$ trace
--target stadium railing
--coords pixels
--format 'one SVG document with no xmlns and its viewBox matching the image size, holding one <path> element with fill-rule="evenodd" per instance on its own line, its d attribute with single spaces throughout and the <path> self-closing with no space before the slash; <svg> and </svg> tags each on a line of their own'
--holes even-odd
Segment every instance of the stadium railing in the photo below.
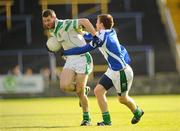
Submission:
<svg viewBox="0 0 180 131">
<path fill-rule="evenodd" d="M 32 29 L 31 24 L 32 16 L 30 15 L 14 15 L 10 18 L 9 16 L 8 18 L 4 16 L 0 16 L 0 21 L 7 21 L 11 19 L 13 21 L 24 21 L 26 26 L 26 42 L 28 45 L 31 44 L 32 40 L 32 38 L 31 29 Z"/>
<path fill-rule="evenodd" d="M 149 76 L 149 78 L 153 78 L 155 75 L 155 53 L 153 48 L 149 46 L 127 46 L 127 50 L 129 51 L 131 58 L 132 56 L 132 61 L 136 61 L 131 63 L 134 68 L 138 68 L 141 69 L 141 66 L 144 66 L 145 67 L 145 71 L 143 71 L 143 75 L 145 75 L 145 74 Z M 98 63 L 95 62 L 99 60 L 95 59 L 99 56 L 99 52 L 95 50 L 96 51 L 92 51 L 92 56 L 97 56 L 92 58 L 94 59 L 94 65 L 93 72 L 91 74 L 90 79 L 93 79 L 94 75 L 94 73 L 102 73 L 106 71 L 108 67 L 106 62 Z M 56 71 L 60 73 L 61 72 L 63 67 L 61 66 L 57 66 Z M 144 62 L 141 61 L 145 60 L 144 61 Z M 101 55 L 100 57 L 102 57 Z M 140 66 L 138 65 L 142 65 Z M 142 72 L 141 70 L 140 72 Z M 141 54 L 138 54 L 139 53 Z M 140 61 L 142 62 L 139 62 Z"/>
<path fill-rule="evenodd" d="M 42 10 L 47 9 L 48 5 L 64 5 L 71 4 L 72 6 L 72 18 L 77 18 L 78 16 L 78 5 L 83 4 L 100 4 L 101 6 L 101 12 L 103 13 L 107 13 L 108 11 L 108 2 L 109 4 L 110 0 L 89 0 L 91 1 L 85 0 L 39 0 L 39 4 L 42 6 Z"/>
<path fill-rule="evenodd" d="M 114 12 L 110 14 L 112 15 L 114 19 L 119 19 L 117 20 L 122 21 L 122 19 L 129 19 L 133 18 L 134 24 L 135 22 L 135 31 L 136 39 L 138 42 L 142 42 L 143 38 L 142 22 L 143 13 L 139 12 L 127 12 L 129 13 L 125 12 L 121 13 L 117 12 Z M 92 14 L 88 16 L 85 16 L 90 19 L 96 19 L 97 15 L 98 14 Z M 116 26 L 120 23 L 116 22 Z M 132 20 L 129 20 L 129 22 L 132 21 Z"/>
<path fill-rule="evenodd" d="M 41 68 L 46 66 L 50 68 L 51 72 L 51 78 L 52 80 L 56 80 L 57 75 L 62 69 L 64 62 L 60 57 L 48 52 L 44 49 L 32 49 L 30 50 L 14 50 L 0 51 L 0 58 L 2 62 L 0 63 L 0 67 L 1 71 L 0 72 L 4 73 L 7 72 L 10 67 L 15 63 L 19 65 L 22 72 L 27 66 L 33 67 L 38 72 Z M 154 77 L 155 73 L 155 66 L 154 51 L 152 47 L 146 46 L 127 46 L 127 50 L 129 51 L 130 55 L 132 58 L 132 62 L 131 64 L 133 68 L 137 71 L 139 70 L 143 75 L 147 75 L 151 78 Z M 91 52 L 92 55 L 94 60 L 94 68 L 93 73 L 105 72 L 107 68 L 107 64 L 106 63 L 100 54 L 101 53 L 96 50 Z M 59 60 L 61 64 L 58 63 Z M 102 63 L 97 63 L 100 62 Z M 3 71 L 1 70 L 4 69 Z"/>
</svg>

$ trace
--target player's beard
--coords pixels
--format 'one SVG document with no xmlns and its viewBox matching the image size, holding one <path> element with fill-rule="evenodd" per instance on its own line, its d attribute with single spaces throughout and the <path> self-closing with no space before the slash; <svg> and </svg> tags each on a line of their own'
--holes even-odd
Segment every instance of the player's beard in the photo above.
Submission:
<svg viewBox="0 0 180 131">
<path fill-rule="evenodd" d="M 43 28 L 46 30 L 53 29 L 55 28 L 55 22 L 50 23 L 48 26 L 47 26 L 43 24 Z"/>
</svg>

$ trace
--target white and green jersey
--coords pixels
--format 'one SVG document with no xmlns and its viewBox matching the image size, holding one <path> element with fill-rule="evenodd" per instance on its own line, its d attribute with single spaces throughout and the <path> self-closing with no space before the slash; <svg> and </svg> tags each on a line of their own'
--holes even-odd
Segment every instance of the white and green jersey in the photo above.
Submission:
<svg viewBox="0 0 180 131">
<path fill-rule="evenodd" d="M 49 31 L 51 35 L 56 37 L 58 41 L 63 45 L 61 46 L 65 49 L 64 50 L 70 49 L 74 47 L 79 47 L 85 45 L 86 43 L 82 35 L 77 32 L 79 31 L 77 31 L 79 27 L 78 26 L 78 20 L 76 19 L 68 19 L 62 20 L 56 19 L 55 24 L 55 28 L 53 30 L 49 30 Z"/>
</svg>

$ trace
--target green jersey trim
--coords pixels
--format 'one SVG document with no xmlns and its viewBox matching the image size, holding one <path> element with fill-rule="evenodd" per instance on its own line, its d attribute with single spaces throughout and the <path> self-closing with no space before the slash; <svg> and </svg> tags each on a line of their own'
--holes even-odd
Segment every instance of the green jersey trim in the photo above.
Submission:
<svg viewBox="0 0 180 131">
<path fill-rule="evenodd" d="M 57 34 L 58 30 L 61 30 L 59 29 L 63 28 L 63 22 L 61 22 L 59 21 L 54 32 L 54 33 L 57 38 Z"/>
<path fill-rule="evenodd" d="M 77 30 L 78 28 L 77 21 L 79 20 L 75 19 L 73 21 L 73 26 L 74 30 Z"/>
<path fill-rule="evenodd" d="M 72 23 L 72 20 L 66 20 L 66 21 L 65 25 L 66 23 L 65 31 L 69 31 L 68 30 Z"/>
</svg>

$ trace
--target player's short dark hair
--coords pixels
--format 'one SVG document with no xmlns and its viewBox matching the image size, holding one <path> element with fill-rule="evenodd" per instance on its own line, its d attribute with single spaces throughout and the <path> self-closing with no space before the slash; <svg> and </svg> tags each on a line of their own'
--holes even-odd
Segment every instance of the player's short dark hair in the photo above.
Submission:
<svg viewBox="0 0 180 131">
<path fill-rule="evenodd" d="M 114 22 L 113 17 L 109 14 L 100 14 L 102 15 L 98 15 L 98 17 L 100 21 L 100 23 L 103 23 L 105 29 L 110 29 L 114 26 Z"/>
<path fill-rule="evenodd" d="M 55 15 L 55 11 L 51 9 L 46 9 L 42 11 L 42 17 L 54 16 Z"/>
</svg>

